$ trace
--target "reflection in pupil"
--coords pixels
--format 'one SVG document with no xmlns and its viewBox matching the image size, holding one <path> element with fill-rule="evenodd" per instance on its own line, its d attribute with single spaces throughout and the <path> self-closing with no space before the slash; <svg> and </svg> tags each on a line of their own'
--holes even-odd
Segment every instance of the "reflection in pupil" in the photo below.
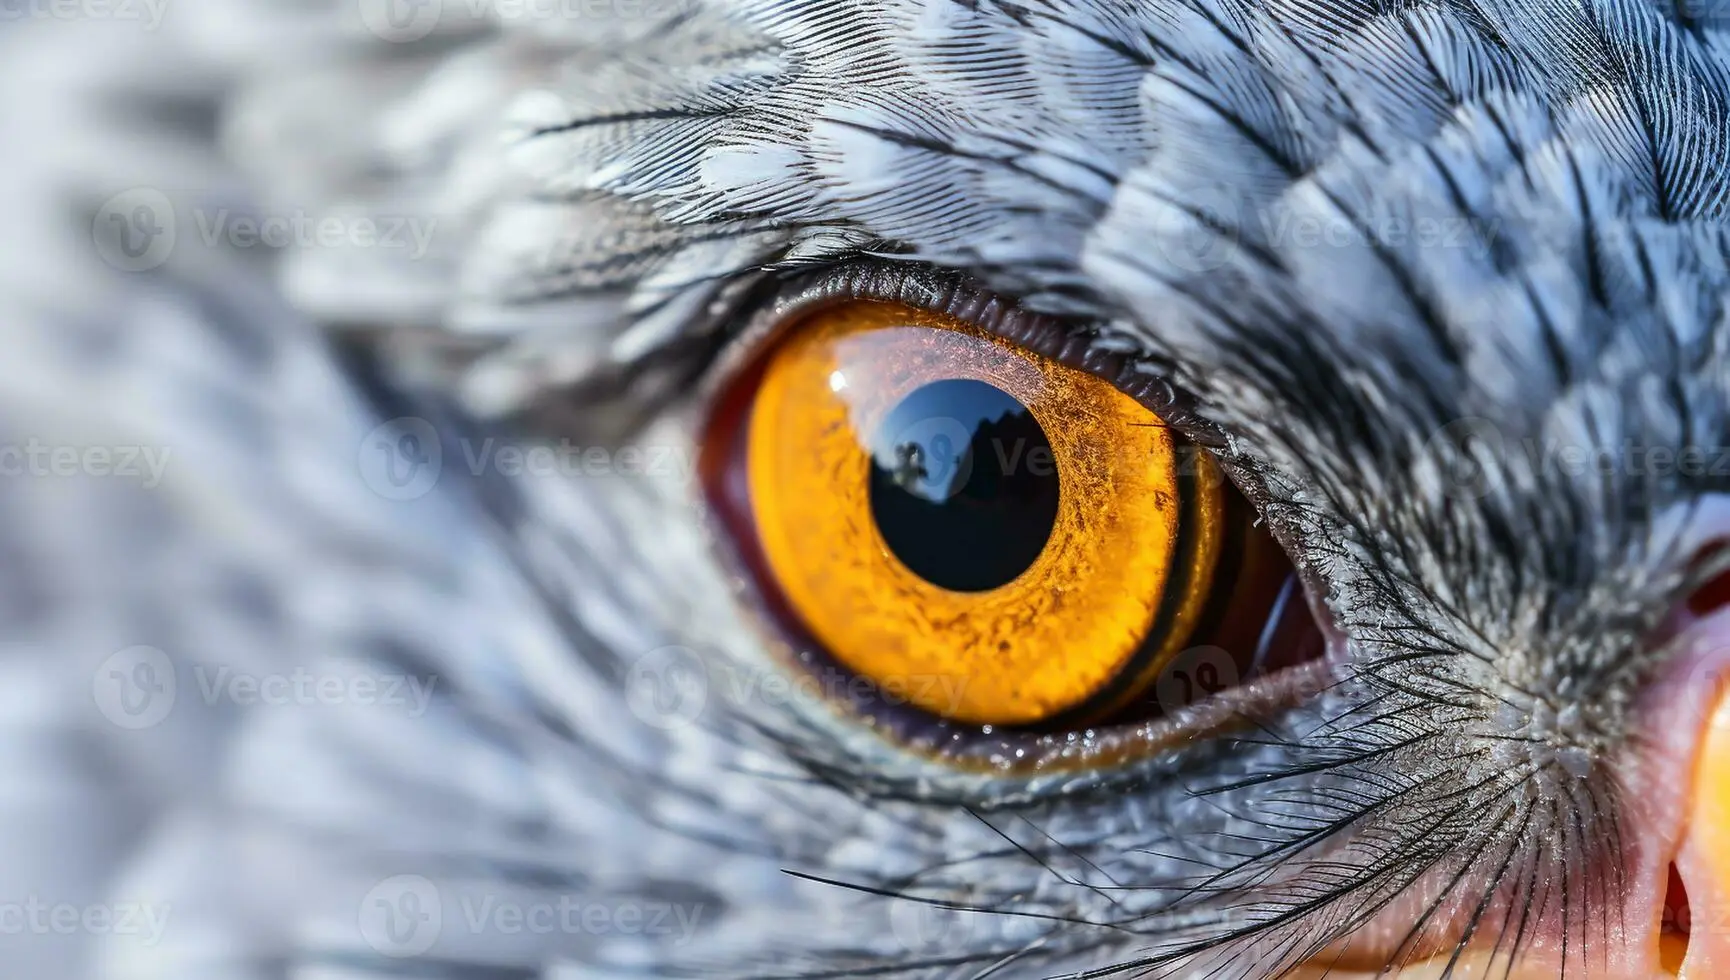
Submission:
<svg viewBox="0 0 1730 980">
<path fill-rule="evenodd" d="M 983 381 L 957 379 L 936 382 L 914 391 L 889 412 L 868 445 L 873 457 L 870 492 L 873 517 L 890 550 L 911 570 L 938 587 L 959 592 L 985 592 L 1008 584 L 1028 569 L 1044 549 L 1057 517 L 1060 477 L 1050 441 L 1027 407 L 1013 396 Z"/>
</svg>

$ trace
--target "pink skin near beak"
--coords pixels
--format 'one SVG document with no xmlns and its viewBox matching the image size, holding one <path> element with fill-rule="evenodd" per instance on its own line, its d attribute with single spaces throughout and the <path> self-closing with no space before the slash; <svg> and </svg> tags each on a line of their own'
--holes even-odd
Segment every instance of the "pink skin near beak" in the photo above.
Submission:
<svg viewBox="0 0 1730 980">
<path fill-rule="evenodd" d="M 1715 980 L 1730 976 L 1730 609 L 1723 608 L 1730 585 L 1730 578 L 1711 587 L 1718 594 L 1704 597 L 1720 608 L 1686 630 L 1688 646 L 1669 692 L 1660 687 L 1656 693 L 1678 695 L 1669 706 L 1652 697 L 1647 721 L 1659 735 L 1657 771 L 1671 771 L 1681 786 L 1679 842 L 1674 858 L 1675 878 L 1688 895 L 1684 918 L 1677 926 L 1686 930 L 1685 951 L 1676 949 L 1667 964 L 1687 980 Z M 1670 941 L 1672 948 L 1684 944 L 1680 936 Z"/>
</svg>

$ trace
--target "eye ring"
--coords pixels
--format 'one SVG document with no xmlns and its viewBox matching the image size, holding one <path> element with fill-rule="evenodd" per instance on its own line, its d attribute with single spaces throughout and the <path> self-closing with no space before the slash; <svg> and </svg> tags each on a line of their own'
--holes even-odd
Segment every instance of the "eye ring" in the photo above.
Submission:
<svg viewBox="0 0 1730 980">
<path fill-rule="evenodd" d="M 973 344 L 947 344 L 935 361 L 979 360 L 980 352 L 1013 351 L 1021 366 L 999 364 L 981 375 L 1011 389 L 1018 385 L 1003 372 L 1026 374 L 1028 363 L 1049 361 L 1044 376 L 1085 363 L 1087 380 L 1098 384 L 1099 376 L 1145 378 L 1116 353 L 1098 351 L 1069 325 L 1026 311 L 943 276 L 895 276 L 869 272 L 831 275 L 816 289 L 797 290 L 769 306 L 752 327 L 756 342 L 734 356 L 732 369 L 715 391 L 705 431 L 702 474 L 730 564 L 737 570 L 748 601 L 783 648 L 789 670 L 847 674 L 878 680 L 888 672 L 857 655 L 836 657 L 833 631 L 812 630 L 809 597 L 791 599 L 780 586 L 750 509 L 753 497 L 773 496 L 777 487 L 762 465 L 751 466 L 750 453 L 753 413 L 772 359 L 788 349 L 813 348 L 813 326 L 842 314 L 861 321 L 860 307 L 872 304 L 876 321 L 850 330 L 853 335 L 895 326 L 944 330 Z M 1174 731 L 1227 723 L 1227 716 L 1249 703 L 1287 698 L 1293 685 L 1254 684 L 1255 690 L 1162 705 L 1157 717 L 1120 711 L 1131 698 L 1149 699 L 1152 681 L 1193 649 L 1160 650 L 1157 657 L 1132 646 L 1143 657 L 1115 663 L 1114 684 L 1083 684 L 1087 698 L 1073 698 L 1051 709 L 1020 716 L 943 711 L 927 703 L 884 703 L 883 698 L 843 697 L 841 707 L 899 741 L 953 760 L 964 756 L 1002 768 L 1030 758 L 1102 759 L 1167 744 Z M 1255 515 L 1227 484 L 1206 453 L 1195 454 L 1207 486 L 1227 488 L 1234 520 Z M 1102 385 L 1165 433 L 1175 429 L 1112 385 Z M 873 417 L 881 418 L 911 390 L 905 383 L 881 394 Z M 903 598 L 926 607 L 947 590 L 903 590 Z M 1176 402 L 1168 385 L 1150 384 L 1142 388 L 1168 405 Z M 1282 603 L 1281 607 L 1307 621 L 1304 602 Z M 1217 495 L 1211 507 L 1216 523 L 1227 506 Z M 892 552 L 880 534 L 870 537 L 877 552 Z M 806 390 L 832 372 L 807 373 Z M 865 471 L 855 459 L 850 480 L 857 485 Z M 1196 610 L 1198 601 L 1164 604 Z M 1210 568 L 1204 561 L 1195 577 L 1206 578 Z M 1027 343 L 1009 342 L 1005 334 L 1026 338 Z M 1073 433 L 1059 432 L 1055 444 Z"/>
</svg>

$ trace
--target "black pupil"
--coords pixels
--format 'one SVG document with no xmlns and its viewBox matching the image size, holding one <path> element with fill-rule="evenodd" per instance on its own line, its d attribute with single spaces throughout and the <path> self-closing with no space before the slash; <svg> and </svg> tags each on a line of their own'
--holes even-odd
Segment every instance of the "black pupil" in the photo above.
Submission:
<svg viewBox="0 0 1730 980">
<path fill-rule="evenodd" d="M 870 493 L 873 516 L 889 548 L 909 569 L 938 587 L 957 592 L 986 592 L 1013 582 L 1035 562 L 1049 540 L 1058 513 L 1059 477 L 1050 441 L 1027 407 L 1013 396 L 986 382 L 968 379 L 938 381 L 915 390 L 889 412 L 870 443 L 873 459 Z"/>
</svg>

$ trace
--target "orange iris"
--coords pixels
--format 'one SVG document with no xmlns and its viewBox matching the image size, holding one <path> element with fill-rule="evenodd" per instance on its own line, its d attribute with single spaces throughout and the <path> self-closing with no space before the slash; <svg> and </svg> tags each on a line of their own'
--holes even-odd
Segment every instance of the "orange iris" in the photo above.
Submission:
<svg viewBox="0 0 1730 980">
<path fill-rule="evenodd" d="M 1040 727 L 1109 717 L 1145 693 L 1208 619 L 1219 618 L 1208 597 L 1224 556 L 1241 571 L 1244 557 L 1228 530 L 1228 490 L 1211 460 L 1182 441 L 1146 408 L 1102 379 L 1027 351 L 960 320 L 882 301 L 853 301 L 821 310 L 787 332 L 755 372 L 726 455 L 745 499 L 740 522 L 755 532 L 752 552 L 769 592 L 797 628 L 853 673 L 950 722 Z"/>
</svg>

